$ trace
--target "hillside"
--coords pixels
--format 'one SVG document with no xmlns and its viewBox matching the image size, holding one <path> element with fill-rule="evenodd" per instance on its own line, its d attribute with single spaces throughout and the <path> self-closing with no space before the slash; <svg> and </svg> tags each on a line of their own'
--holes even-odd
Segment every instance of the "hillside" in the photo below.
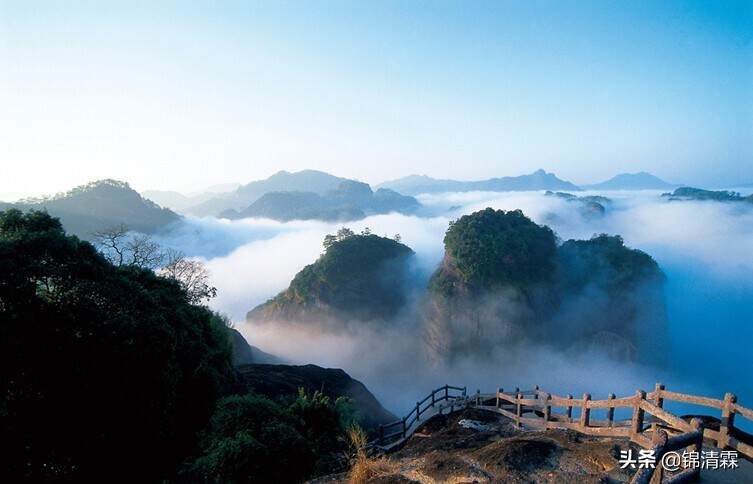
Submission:
<svg viewBox="0 0 753 484">
<path fill-rule="evenodd" d="M 379 236 L 362 234 L 345 236 L 332 243 L 317 261 L 307 266 L 296 275 L 286 290 L 267 302 L 255 308 L 247 314 L 247 320 L 254 322 L 280 322 L 327 323 L 342 326 L 356 321 L 367 322 L 381 321 L 396 315 L 406 303 L 407 294 L 408 262 L 414 251 L 397 241 Z"/>
<path fill-rule="evenodd" d="M 252 217 L 262 217 L 282 221 L 315 219 L 329 221 L 345 221 L 361 219 L 368 215 L 393 212 L 412 213 L 421 206 L 415 198 L 401 195 L 391 190 L 380 189 L 373 193 L 368 184 L 354 181 L 343 181 L 336 188 L 322 195 L 312 192 L 303 192 L 295 191 L 266 193 L 243 211 L 227 210 L 221 213 L 220 217 L 232 219 Z"/>
<path fill-rule="evenodd" d="M 641 172 L 637 173 L 631 173 L 619 174 L 605 181 L 599 183 L 587 185 L 581 185 L 583 189 L 596 190 L 645 190 L 652 189 L 657 190 L 673 188 L 677 186 L 661 179 L 647 172 Z"/>
<path fill-rule="evenodd" d="M 478 191 L 491 191 L 495 192 L 512 191 L 556 190 L 579 191 L 579 187 L 569 182 L 560 179 L 554 174 L 540 169 L 528 175 L 501 177 L 475 181 L 464 181 L 436 179 L 426 176 L 413 175 L 383 183 L 378 187 L 388 188 L 407 195 L 417 195 L 423 193 L 457 192 Z"/>
<path fill-rule="evenodd" d="M 372 429 L 380 424 L 396 420 L 395 416 L 384 408 L 369 390 L 359 381 L 354 379 L 341 369 L 324 368 L 314 365 L 247 364 L 237 367 L 238 380 L 245 392 L 266 396 L 274 399 L 283 396 L 296 395 L 301 387 L 308 392 L 322 391 L 326 395 L 332 398 L 345 397 L 352 399 L 354 407 L 361 419 L 361 424 L 368 429 Z"/>
<path fill-rule="evenodd" d="M 129 229 L 146 233 L 155 232 L 180 219 L 179 215 L 170 210 L 159 206 L 150 200 L 144 198 L 126 183 L 120 181 L 107 179 L 93 182 L 75 188 L 67 192 L 43 199 L 30 199 L 7 205 L 5 208 L 15 207 L 23 211 L 36 210 L 45 210 L 51 215 L 60 219 L 66 231 L 85 239 L 89 238 L 93 232 L 124 223 Z"/>
<path fill-rule="evenodd" d="M 216 216 L 229 209 L 240 211 L 246 208 L 267 193 L 276 192 L 310 192 L 322 195 L 331 190 L 336 189 L 339 184 L 348 180 L 324 172 L 313 170 L 305 170 L 293 173 L 282 170 L 266 179 L 251 182 L 238 188 L 232 192 L 218 195 L 202 203 L 186 209 L 187 213 L 198 216 Z"/>
<path fill-rule="evenodd" d="M 606 197 L 593 195 L 589 196 L 578 196 L 565 192 L 558 192 L 546 191 L 545 196 L 560 198 L 568 202 L 577 204 L 581 215 L 586 219 L 602 217 L 606 211 L 606 207 L 612 205 L 612 200 Z"/>
<path fill-rule="evenodd" d="M 477 354 L 516 344 L 523 339 L 536 339 L 569 351 L 597 349 L 621 360 L 643 359 L 638 350 L 639 334 L 644 325 L 653 325 L 652 336 L 659 340 L 666 325 L 666 317 L 662 292 L 663 276 L 656 262 L 643 252 L 625 247 L 621 238 L 601 235 L 586 241 L 568 241 L 558 247 L 555 234 L 547 227 L 536 224 L 519 211 L 507 211 L 487 209 L 463 217 L 451 224 L 445 235 L 445 257 L 430 280 L 429 289 L 423 305 L 423 316 L 428 354 L 432 360 L 445 360 L 464 355 Z M 647 347 L 652 343 L 643 337 L 641 344 Z"/>
</svg>

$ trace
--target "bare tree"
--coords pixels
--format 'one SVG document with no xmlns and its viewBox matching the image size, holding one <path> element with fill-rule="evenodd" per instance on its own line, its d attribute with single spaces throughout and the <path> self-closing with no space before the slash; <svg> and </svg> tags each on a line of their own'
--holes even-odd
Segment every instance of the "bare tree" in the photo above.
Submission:
<svg viewBox="0 0 753 484">
<path fill-rule="evenodd" d="M 122 266 L 126 264 L 126 250 L 125 246 L 128 238 L 128 229 L 126 225 L 120 224 L 93 233 L 92 236 L 94 244 L 108 261 L 116 266 Z"/>
<path fill-rule="evenodd" d="M 191 303 L 195 304 L 199 304 L 216 296 L 218 290 L 214 287 L 209 285 L 209 273 L 206 267 L 201 261 L 193 259 L 188 259 L 181 251 L 169 250 L 166 253 L 166 263 L 158 272 L 159 275 L 176 280 L 186 292 Z"/>
<path fill-rule="evenodd" d="M 121 224 L 92 233 L 93 242 L 108 261 L 117 267 L 130 265 L 154 270 L 164 262 L 165 255 L 160 246 L 147 235 L 143 234 L 130 234 L 127 225 Z"/>
</svg>

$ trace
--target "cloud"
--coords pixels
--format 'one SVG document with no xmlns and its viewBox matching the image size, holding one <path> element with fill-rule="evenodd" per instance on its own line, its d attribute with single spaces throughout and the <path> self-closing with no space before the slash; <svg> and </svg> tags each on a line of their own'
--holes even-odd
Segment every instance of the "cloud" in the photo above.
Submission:
<svg viewBox="0 0 753 484">
<path fill-rule="evenodd" d="M 724 391 L 737 392 L 743 404 L 753 402 L 753 384 L 746 377 L 753 369 L 747 345 L 753 336 L 749 317 L 753 308 L 753 206 L 707 202 L 666 202 L 657 191 L 602 193 L 615 200 L 603 218 L 585 219 L 574 204 L 536 192 L 498 193 L 479 192 L 422 195 L 423 217 L 387 214 L 345 224 L 295 221 L 286 223 L 257 219 L 230 221 L 192 219 L 159 240 L 163 245 L 179 248 L 206 261 L 219 296 L 211 302 L 213 308 L 229 314 L 247 338 L 262 349 L 296 362 L 340 367 L 359 378 L 394 410 L 403 411 L 411 402 L 392 397 L 398 389 L 413 388 L 408 393 L 418 398 L 432 387 L 447 383 L 473 385 L 488 391 L 500 386 L 546 386 L 557 392 L 631 393 L 639 386 L 648 389 L 659 379 L 676 389 L 721 396 Z M 319 331 L 317 327 L 291 329 L 249 327 L 244 322 L 246 312 L 286 288 L 294 274 L 321 255 L 323 236 L 346 224 L 357 232 L 368 226 L 374 234 L 391 236 L 400 232 L 403 242 L 415 250 L 420 267 L 428 274 L 438 265 L 443 253 L 443 237 L 450 220 L 487 206 L 509 210 L 518 208 L 538 223 L 549 224 L 562 239 L 588 238 L 597 233 L 621 234 L 629 246 L 642 249 L 654 257 L 666 273 L 670 342 L 666 350 L 673 360 L 669 372 L 633 365 L 614 367 L 596 355 L 586 355 L 575 361 L 548 350 L 546 346 L 529 346 L 521 354 L 511 349 L 486 362 L 467 360 L 448 368 L 420 369 L 414 340 L 397 329 L 336 335 Z"/>
</svg>

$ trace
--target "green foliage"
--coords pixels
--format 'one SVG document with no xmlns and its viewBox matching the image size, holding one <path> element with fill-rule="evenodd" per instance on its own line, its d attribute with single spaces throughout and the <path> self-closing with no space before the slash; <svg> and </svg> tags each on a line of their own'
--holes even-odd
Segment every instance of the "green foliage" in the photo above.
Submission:
<svg viewBox="0 0 753 484">
<path fill-rule="evenodd" d="M 329 244 L 325 253 L 313 264 L 308 265 L 296 275 L 287 290 L 272 300 L 272 304 L 281 305 L 292 303 L 306 306 L 320 301 L 340 310 L 357 312 L 361 316 L 368 319 L 394 314 L 402 305 L 405 299 L 404 286 L 405 272 L 404 259 L 414 253 L 410 248 L 394 240 L 374 235 L 355 234 L 349 229 L 343 228 L 338 231 L 335 241 Z"/>
<path fill-rule="evenodd" d="M 230 373 L 230 352 L 223 321 L 205 308 L 191 305 L 179 284 L 138 267 L 113 267 L 88 243 L 64 234 L 59 221 L 42 212 L 10 210 L 0 213 L 0 452 L 3 456 L 2 472 L 6 482 L 52 480 L 85 481 L 115 474 L 119 480 L 154 481 L 167 477 L 196 447 L 196 432 L 205 425 L 218 394 Z"/>
<path fill-rule="evenodd" d="M 625 247 L 623 240 L 620 236 L 612 236 L 601 234 L 589 240 L 570 240 L 566 242 L 559 248 L 560 268 L 560 274 L 559 279 L 561 286 L 568 290 L 580 289 L 589 284 L 595 284 L 613 295 L 621 291 L 634 289 L 637 285 L 648 280 L 659 279 L 663 277 L 658 265 L 649 255 L 639 250 Z"/>
<path fill-rule="evenodd" d="M 447 254 L 451 257 L 463 282 L 477 286 L 486 287 L 504 284 L 510 284 L 521 287 L 548 278 L 555 268 L 556 246 L 554 233 L 547 226 L 539 226 L 524 215 L 520 210 L 508 211 L 487 209 L 463 217 L 451 224 L 445 235 L 444 241 Z M 444 282 L 439 274 L 432 282 L 434 288 L 442 288 Z"/>
<path fill-rule="evenodd" d="M 753 201 L 753 196 L 748 197 L 744 197 L 738 192 L 725 190 L 715 191 L 689 187 L 681 187 L 670 193 L 664 193 L 662 197 L 668 197 L 672 200 L 706 200 L 726 202 Z"/>
<path fill-rule="evenodd" d="M 297 397 L 288 404 L 275 402 L 265 397 L 253 395 L 227 397 L 219 401 L 201 443 L 201 454 L 185 466 L 183 477 L 191 481 L 224 483 L 259 482 L 300 482 L 315 474 L 330 471 L 332 463 L 327 457 L 344 450 L 344 435 L 349 421 L 350 412 L 347 400 L 339 399 L 335 402 L 320 392 L 309 394 L 300 389 Z"/>
</svg>

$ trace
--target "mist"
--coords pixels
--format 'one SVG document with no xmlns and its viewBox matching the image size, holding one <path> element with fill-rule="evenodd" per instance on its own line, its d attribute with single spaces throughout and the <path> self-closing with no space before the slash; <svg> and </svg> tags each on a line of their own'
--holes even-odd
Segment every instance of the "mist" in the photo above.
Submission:
<svg viewBox="0 0 753 484">
<path fill-rule="evenodd" d="M 341 368 L 362 382 L 392 411 L 401 414 L 432 388 L 448 383 L 485 391 L 537 385 L 559 394 L 591 392 L 594 398 L 603 398 L 610 392 L 627 395 L 640 388 L 650 391 L 658 380 L 673 390 L 719 397 L 731 390 L 745 406 L 753 402 L 753 383 L 749 377 L 753 364 L 748 356 L 753 334 L 753 280 L 753 206 L 710 202 L 668 202 L 655 191 L 597 193 L 613 200 L 603 217 L 585 218 L 575 204 L 537 192 L 497 193 L 474 192 L 419 195 L 423 208 L 418 217 L 395 214 L 374 216 L 349 224 L 303 221 L 284 223 L 258 219 L 233 221 L 189 218 L 179 227 L 160 238 L 159 242 L 205 260 L 219 294 L 210 304 L 213 309 L 228 314 L 251 344 L 293 363 L 308 363 Z M 402 316 L 405 320 L 376 331 L 366 328 L 335 334 L 314 325 L 250 325 L 245 322 L 245 313 L 285 289 L 296 273 L 323 253 L 322 238 L 345 225 L 357 232 L 368 226 L 374 234 L 388 236 L 400 233 L 403 242 L 414 250 L 419 275 L 416 285 L 424 284 L 443 256 L 443 236 L 450 220 L 486 207 L 521 210 L 537 223 L 549 225 L 561 239 L 588 239 L 595 234 L 621 235 L 629 247 L 641 249 L 656 259 L 667 278 L 665 289 L 668 318 L 668 342 L 663 346 L 669 365 L 664 369 L 638 364 L 615 364 L 602 353 L 588 352 L 575 356 L 553 350 L 546 342 L 526 343 L 510 348 L 499 348 L 485 359 L 465 358 L 448 365 L 423 365 L 414 322 L 410 313 Z"/>
</svg>

